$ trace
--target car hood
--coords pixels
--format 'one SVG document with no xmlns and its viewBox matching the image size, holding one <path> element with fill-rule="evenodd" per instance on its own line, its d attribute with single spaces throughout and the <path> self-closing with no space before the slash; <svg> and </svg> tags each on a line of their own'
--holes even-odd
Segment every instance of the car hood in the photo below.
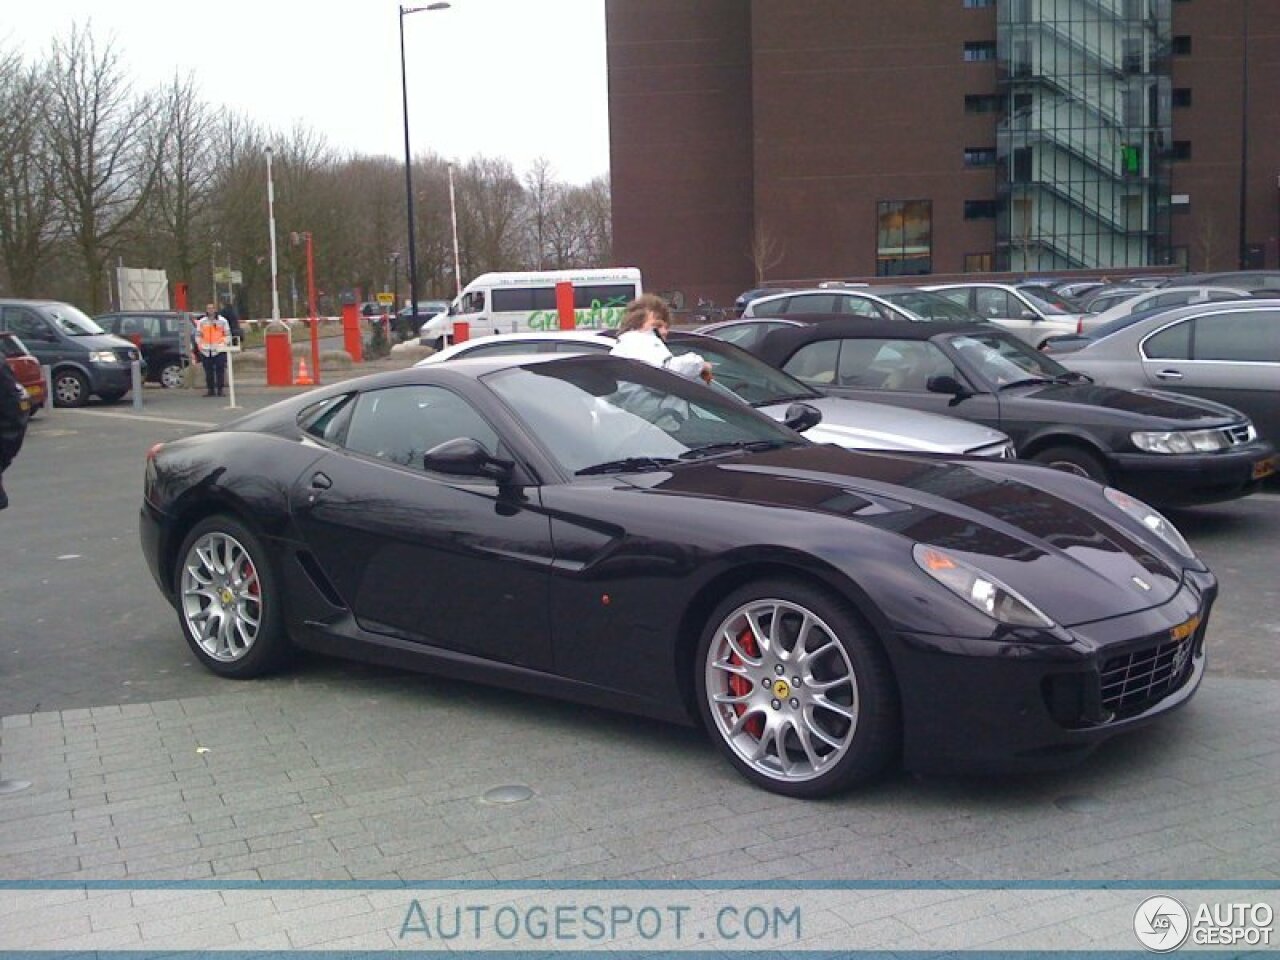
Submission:
<svg viewBox="0 0 1280 960">
<path fill-rule="evenodd" d="M 1193 397 L 1146 390 L 1132 390 L 1096 384 L 1053 384 L 1005 391 L 1004 397 L 1014 393 L 1026 398 L 1067 405 L 1098 407 L 1144 419 L 1158 419 L 1167 421 L 1171 429 L 1187 429 L 1211 427 L 1239 422 L 1243 417 L 1240 413 L 1224 405 Z"/>
<path fill-rule="evenodd" d="M 97 351 L 126 349 L 137 350 L 137 346 L 132 342 L 116 335 L 103 333 L 91 335 L 77 336 L 72 338 L 73 342 L 91 351 Z"/>
<path fill-rule="evenodd" d="M 998 430 L 955 418 L 871 402 L 831 397 L 822 397 L 803 401 L 822 412 L 822 422 L 804 433 L 807 438 L 818 443 L 832 443 L 852 449 L 907 451 L 960 454 L 1008 442 L 1008 437 Z M 783 421 L 789 403 L 756 407 L 775 420 Z"/>
<path fill-rule="evenodd" d="M 1005 582 L 1064 627 L 1140 611 L 1166 602 L 1179 590 L 1183 571 L 1169 556 L 1158 556 L 1136 535 L 1127 531 L 1117 510 L 1114 521 L 1103 512 L 1112 509 L 1103 500 L 1097 511 L 1080 505 L 1080 481 L 1063 484 L 1068 493 L 1058 496 L 1049 487 L 1064 480 L 1042 468 L 999 461 L 944 461 L 898 455 L 857 453 L 826 444 L 710 461 L 670 471 L 633 475 L 629 482 L 663 495 L 704 498 L 710 496 L 826 514 L 894 533 L 910 542 L 939 546 Z M 909 558 L 910 545 L 903 543 L 903 558 Z"/>
</svg>

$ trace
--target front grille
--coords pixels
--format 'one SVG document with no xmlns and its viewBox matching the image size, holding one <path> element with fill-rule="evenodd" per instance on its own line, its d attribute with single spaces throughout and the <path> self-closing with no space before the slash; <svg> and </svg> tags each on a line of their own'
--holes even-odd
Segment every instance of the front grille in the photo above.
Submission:
<svg viewBox="0 0 1280 960">
<path fill-rule="evenodd" d="M 1198 634 L 1194 633 L 1179 640 L 1169 639 L 1160 644 L 1106 660 L 1101 673 L 1101 699 L 1104 709 L 1112 715 L 1112 719 L 1120 719 L 1140 713 L 1179 687 L 1191 673 L 1194 648 Z"/>
<path fill-rule="evenodd" d="M 1224 428 L 1223 432 L 1227 440 L 1230 445 L 1241 445 L 1251 443 L 1256 436 L 1256 434 L 1250 421 L 1230 427 Z"/>
</svg>

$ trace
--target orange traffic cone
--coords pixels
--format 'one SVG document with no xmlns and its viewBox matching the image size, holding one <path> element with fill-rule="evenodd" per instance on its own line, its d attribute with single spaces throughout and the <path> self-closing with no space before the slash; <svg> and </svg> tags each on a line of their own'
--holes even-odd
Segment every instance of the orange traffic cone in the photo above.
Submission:
<svg viewBox="0 0 1280 960">
<path fill-rule="evenodd" d="M 300 359 L 297 376 L 294 381 L 294 385 L 314 385 L 314 381 L 311 376 L 308 369 L 307 364 L 305 359 Z"/>
</svg>

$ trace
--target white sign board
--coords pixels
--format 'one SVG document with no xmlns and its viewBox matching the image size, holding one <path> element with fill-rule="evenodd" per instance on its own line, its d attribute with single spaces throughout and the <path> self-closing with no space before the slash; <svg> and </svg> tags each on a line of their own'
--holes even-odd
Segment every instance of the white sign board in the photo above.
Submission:
<svg viewBox="0 0 1280 960">
<path fill-rule="evenodd" d="M 170 305 L 167 275 L 164 270 L 141 269 L 121 267 L 117 269 L 117 281 L 120 299 L 119 310 L 170 310 Z"/>
</svg>

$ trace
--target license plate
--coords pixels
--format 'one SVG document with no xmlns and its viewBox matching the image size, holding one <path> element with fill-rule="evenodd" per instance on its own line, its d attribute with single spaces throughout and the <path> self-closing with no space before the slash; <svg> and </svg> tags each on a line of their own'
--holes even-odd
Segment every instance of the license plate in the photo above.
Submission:
<svg viewBox="0 0 1280 960">
<path fill-rule="evenodd" d="M 1273 456 L 1257 462 L 1253 465 L 1252 474 L 1253 479 L 1260 479 L 1271 475 L 1275 473 L 1277 468 L 1276 462 L 1277 458 Z"/>
</svg>

